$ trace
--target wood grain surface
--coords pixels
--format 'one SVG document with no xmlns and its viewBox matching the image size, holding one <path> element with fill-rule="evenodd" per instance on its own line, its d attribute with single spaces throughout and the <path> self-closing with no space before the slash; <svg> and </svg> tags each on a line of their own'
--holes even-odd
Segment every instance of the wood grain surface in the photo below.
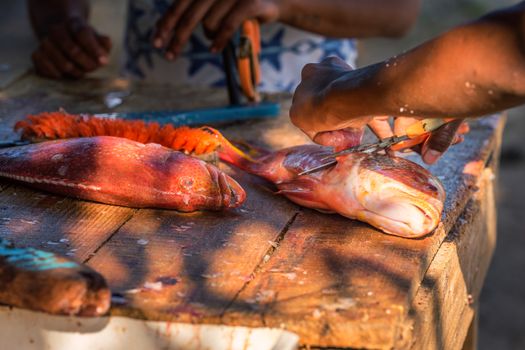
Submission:
<svg viewBox="0 0 525 350">
<path fill-rule="evenodd" d="M 476 242 L 476 223 L 488 215 L 486 211 L 465 208 L 485 182 L 480 180 L 501 136 L 503 121 L 495 116 L 471 123 L 471 131 L 465 142 L 452 148 L 431 170 L 444 184 L 447 194 L 442 223 L 434 233 L 421 239 L 411 240 L 386 235 L 364 223 L 301 208 L 272 193 L 271 187 L 261 179 L 221 166 L 239 181 L 248 192 L 248 200 L 243 207 L 229 212 L 184 214 L 161 210 L 136 210 L 62 198 L 31 190 L 3 181 L 0 198 L 0 234 L 28 246 L 46 247 L 55 252 L 70 253 L 79 261 L 85 262 L 105 276 L 114 294 L 113 314 L 150 319 L 252 326 L 284 327 L 299 334 L 303 344 L 315 346 L 382 348 L 404 347 L 411 344 L 415 349 L 429 343 L 413 340 L 429 330 L 417 323 L 414 302 L 425 299 L 421 287 L 430 273 L 434 273 L 437 283 L 445 268 L 460 272 L 457 264 L 432 265 L 441 252 L 447 244 L 458 245 L 458 237 Z M 117 110 L 128 111 L 193 108 L 226 105 L 225 91 L 202 91 L 132 83 L 122 80 L 58 83 L 27 76 L 0 94 L 0 140 L 17 138 L 11 129 L 15 121 L 28 114 L 64 107 L 71 112 L 108 112 L 102 103 L 104 92 L 129 89 L 132 93 Z M 289 96 L 273 96 L 283 104 L 282 115 L 275 120 L 257 121 L 226 125 L 221 128 L 227 136 L 274 149 L 308 142 L 306 137 L 288 122 Z M 471 256 L 470 270 L 487 263 L 482 242 L 478 244 L 467 244 L 458 249 L 458 256 Z M 474 213 L 475 220 L 467 223 L 462 234 L 456 235 L 458 219 L 465 213 Z M 478 278 L 469 293 L 477 295 L 483 278 Z M 453 279 L 455 285 L 468 276 L 464 272 Z M 469 324 L 464 324 L 464 338 Z M 48 242 L 68 243 L 68 246 Z"/>
</svg>

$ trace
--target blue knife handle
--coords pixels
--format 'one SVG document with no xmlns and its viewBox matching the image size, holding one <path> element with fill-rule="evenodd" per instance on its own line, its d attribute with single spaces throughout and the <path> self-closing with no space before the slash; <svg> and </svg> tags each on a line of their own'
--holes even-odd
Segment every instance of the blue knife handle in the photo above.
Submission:
<svg viewBox="0 0 525 350">
<path fill-rule="evenodd" d="M 117 113 L 111 115 L 125 119 L 141 119 L 147 121 L 157 122 L 161 124 L 170 123 L 178 126 L 183 125 L 210 124 L 222 122 L 227 122 L 259 118 L 274 118 L 280 115 L 280 105 L 276 103 L 259 103 L 251 105 L 249 104 L 244 105 L 221 107 L 215 108 L 199 109 L 184 111 L 158 111 L 136 112 Z"/>
</svg>

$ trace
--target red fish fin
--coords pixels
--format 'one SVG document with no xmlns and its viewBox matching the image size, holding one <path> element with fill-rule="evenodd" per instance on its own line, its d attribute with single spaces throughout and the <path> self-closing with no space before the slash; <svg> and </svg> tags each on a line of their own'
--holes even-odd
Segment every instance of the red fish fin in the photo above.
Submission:
<svg viewBox="0 0 525 350">
<path fill-rule="evenodd" d="M 281 194 L 291 198 L 303 201 L 311 202 L 315 202 L 315 197 L 314 190 L 317 181 L 309 177 L 297 177 L 289 181 L 282 182 L 277 184 L 278 189 L 277 194 Z"/>
<path fill-rule="evenodd" d="M 249 153 L 244 152 L 233 144 L 228 140 L 217 130 L 213 128 L 207 126 L 202 128 L 213 134 L 220 142 L 220 147 L 217 152 L 220 160 L 229 163 L 238 167 L 244 170 L 249 170 L 251 166 L 257 162 Z"/>
<path fill-rule="evenodd" d="M 268 155 L 273 152 L 268 150 L 261 147 L 258 147 L 244 141 L 240 141 L 236 140 L 231 142 L 239 149 L 243 151 L 251 157 L 254 158 L 259 158 Z"/>
</svg>

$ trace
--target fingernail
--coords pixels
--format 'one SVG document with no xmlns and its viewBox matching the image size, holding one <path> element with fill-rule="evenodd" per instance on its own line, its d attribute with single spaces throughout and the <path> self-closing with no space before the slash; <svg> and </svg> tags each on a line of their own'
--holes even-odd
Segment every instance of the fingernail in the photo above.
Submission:
<svg viewBox="0 0 525 350">
<path fill-rule="evenodd" d="M 158 38 L 157 37 L 154 41 L 154 46 L 157 48 L 161 48 L 162 46 L 162 39 Z"/>
<path fill-rule="evenodd" d="M 109 63 L 108 57 L 104 56 L 99 56 L 99 58 L 98 59 L 100 64 L 105 65 Z"/>
<path fill-rule="evenodd" d="M 440 157 L 442 153 L 435 150 L 429 149 L 428 151 L 424 153 L 423 157 L 423 161 L 428 164 L 434 164 Z"/>
</svg>

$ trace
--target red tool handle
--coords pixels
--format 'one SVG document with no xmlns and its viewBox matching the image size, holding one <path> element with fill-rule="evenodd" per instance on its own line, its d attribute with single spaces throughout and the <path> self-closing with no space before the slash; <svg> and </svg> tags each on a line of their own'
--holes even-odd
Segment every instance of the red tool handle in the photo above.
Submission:
<svg viewBox="0 0 525 350">
<path fill-rule="evenodd" d="M 406 135 L 411 139 L 404 141 L 400 142 L 392 146 L 391 149 L 395 151 L 403 149 L 410 148 L 414 146 L 425 142 L 428 138 L 432 132 L 438 129 L 442 126 L 456 119 L 452 118 L 426 118 L 428 119 L 423 119 L 409 126 L 406 130 Z M 401 136 L 400 134 L 395 136 Z"/>
<path fill-rule="evenodd" d="M 260 29 L 258 21 L 255 19 L 247 20 L 242 24 L 241 33 L 241 41 L 239 50 L 239 54 L 237 62 L 241 88 L 245 96 L 251 101 L 260 102 L 260 97 L 257 91 L 257 86 L 260 82 L 261 78 L 259 59 L 261 48 Z"/>
</svg>

